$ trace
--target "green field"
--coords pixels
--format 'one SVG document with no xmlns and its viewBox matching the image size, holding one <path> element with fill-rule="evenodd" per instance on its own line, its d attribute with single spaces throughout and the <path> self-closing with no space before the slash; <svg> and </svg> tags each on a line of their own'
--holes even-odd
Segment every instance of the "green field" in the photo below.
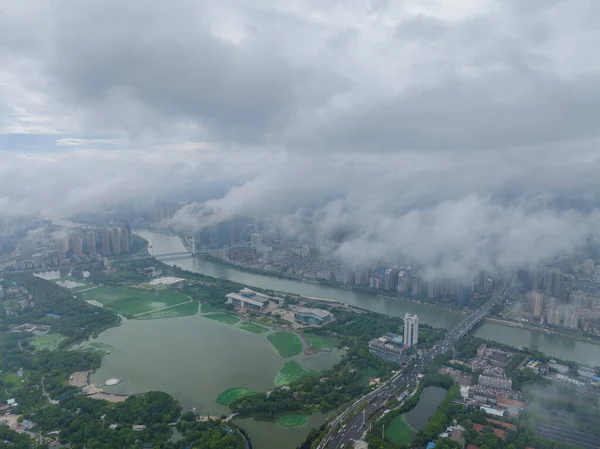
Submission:
<svg viewBox="0 0 600 449">
<path fill-rule="evenodd" d="M 239 318 L 233 315 L 225 313 L 213 313 L 215 314 L 202 315 L 206 318 L 207 318 L 221 322 L 227 324 L 235 324 L 239 322 L 240 320 Z"/>
<path fill-rule="evenodd" d="M 21 380 L 15 372 L 10 372 L 12 373 L 8 373 L 4 374 L 2 378 L 4 387 L 7 391 L 20 388 L 22 384 Z"/>
<path fill-rule="evenodd" d="M 217 403 L 224 406 L 228 406 L 237 400 L 243 397 L 256 394 L 255 390 L 245 387 L 231 387 L 222 392 L 216 399 Z"/>
<path fill-rule="evenodd" d="M 134 318 L 140 320 L 156 319 L 186 316 L 189 316 L 197 314 L 199 305 L 198 301 L 193 301 L 172 307 L 168 309 L 160 310 L 145 314 Z"/>
<path fill-rule="evenodd" d="M 410 444 L 413 440 L 417 432 L 405 421 L 403 414 L 395 418 L 385 430 L 385 439 L 395 444 Z"/>
<path fill-rule="evenodd" d="M 262 326 L 252 323 L 247 322 L 243 322 L 238 325 L 239 328 L 252 333 L 259 334 L 266 332 L 268 332 L 268 329 Z"/>
<path fill-rule="evenodd" d="M 34 337 L 31 342 L 37 350 L 45 350 L 54 351 L 58 349 L 62 341 L 65 340 L 65 337 L 59 334 L 47 334 Z"/>
<path fill-rule="evenodd" d="M 277 422 L 280 426 L 289 428 L 290 427 L 301 427 L 306 425 L 308 421 L 307 417 L 304 415 L 286 415 L 279 418 Z"/>
<path fill-rule="evenodd" d="M 326 350 L 337 345 L 338 341 L 332 337 L 314 334 L 309 332 L 305 332 L 304 335 L 305 337 L 313 348 L 319 350 Z"/>
<path fill-rule="evenodd" d="M 317 374 L 317 372 L 304 369 L 300 364 L 294 361 L 289 361 L 285 363 L 283 367 L 277 375 L 275 381 L 275 385 L 279 387 L 279 386 L 288 385 L 306 376 L 313 376 Z"/>
<path fill-rule="evenodd" d="M 77 296 L 84 300 L 92 300 L 97 301 L 106 307 L 126 317 L 131 318 L 138 314 L 149 312 L 166 307 L 187 302 L 189 298 L 180 292 L 172 291 L 164 291 L 159 293 L 128 287 L 113 288 L 115 287 L 102 286 L 81 293 Z"/>
<path fill-rule="evenodd" d="M 272 334 L 267 337 L 271 344 L 276 348 L 279 353 L 281 357 L 287 358 L 301 353 L 303 348 L 302 343 L 298 337 L 298 336 L 292 333 L 284 332 L 277 332 Z"/>
</svg>

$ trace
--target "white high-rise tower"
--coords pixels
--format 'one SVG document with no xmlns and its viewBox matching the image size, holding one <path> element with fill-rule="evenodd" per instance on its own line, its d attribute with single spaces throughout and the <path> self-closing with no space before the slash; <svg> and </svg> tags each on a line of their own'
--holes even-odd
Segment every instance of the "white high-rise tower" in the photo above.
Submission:
<svg viewBox="0 0 600 449">
<path fill-rule="evenodd" d="M 406 313 L 404 320 L 404 344 L 410 348 L 418 344 L 418 337 L 419 319 L 417 315 Z"/>
</svg>

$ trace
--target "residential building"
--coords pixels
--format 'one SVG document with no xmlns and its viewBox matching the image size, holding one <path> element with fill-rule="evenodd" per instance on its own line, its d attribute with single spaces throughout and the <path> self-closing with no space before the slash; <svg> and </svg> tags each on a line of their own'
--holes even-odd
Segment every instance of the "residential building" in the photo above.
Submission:
<svg viewBox="0 0 600 449">
<path fill-rule="evenodd" d="M 408 291 L 409 285 L 409 277 L 406 271 L 402 270 L 401 270 L 398 275 L 397 280 L 397 292 L 400 294 L 404 294 Z"/>
<path fill-rule="evenodd" d="M 116 228 L 115 228 L 111 231 L 111 245 L 112 253 L 115 254 L 120 254 L 121 252 L 121 233 L 120 229 Z"/>
<path fill-rule="evenodd" d="M 81 237 L 77 234 L 72 234 L 70 238 L 70 244 L 73 257 L 74 256 L 80 259 L 83 255 L 83 241 Z"/>
<path fill-rule="evenodd" d="M 111 233 L 109 229 L 103 229 L 101 235 L 101 241 L 102 249 L 101 251 L 102 255 L 106 257 L 111 255 Z"/>
<path fill-rule="evenodd" d="M 404 320 L 404 343 L 409 349 L 410 352 L 412 347 L 418 344 L 418 337 L 419 319 L 417 315 L 406 313 Z"/>
<path fill-rule="evenodd" d="M 594 260 L 590 259 L 586 259 L 588 260 L 585 260 L 583 266 L 583 270 L 585 275 L 589 276 L 594 272 L 595 264 Z"/>
<path fill-rule="evenodd" d="M 86 234 L 86 244 L 85 246 L 86 252 L 88 256 L 92 256 L 96 254 L 96 233 L 93 231 L 88 231 Z"/>
<path fill-rule="evenodd" d="M 393 268 L 389 268 L 385 271 L 384 276 L 384 289 L 387 290 L 393 290 L 396 288 L 397 278 L 396 272 Z"/>
<path fill-rule="evenodd" d="M 327 323 L 333 320 L 333 315 L 329 312 L 325 310 L 320 309 L 304 308 L 301 307 L 294 310 L 294 320 L 298 322 L 303 324 L 314 325 L 322 325 Z"/>
<path fill-rule="evenodd" d="M 542 316 L 543 297 L 542 293 L 538 292 L 532 292 L 530 296 L 531 297 L 532 307 L 533 316 L 538 317 Z"/>
</svg>

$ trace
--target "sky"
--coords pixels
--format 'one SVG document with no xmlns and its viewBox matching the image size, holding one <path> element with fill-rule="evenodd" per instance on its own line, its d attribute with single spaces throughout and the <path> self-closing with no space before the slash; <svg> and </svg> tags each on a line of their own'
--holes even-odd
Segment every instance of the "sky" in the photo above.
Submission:
<svg viewBox="0 0 600 449">
<path fill-rule="evenodd" d="M 166 197 L 175 193 L 193 198 L 218 186 L 227 193 L 206 202 L 188 204 L 175 218 L 174 225 L 194 229 L 242 214 L 278 220 L 289 235 L 302 234 L 307 213 L 313 220 L 312 231 L 324 235 L 339 226 L 350 230 L 349 239 L 336 250 L 339 256 L 354 263 L 401 254 L 444 275 L 463 276 L 479 268 L 493 269 L 533 263 L 577 247 L 590 232 L 598 232 L 599 117 L 600 63 L 595 51 L 600 34 L 600 3 L 590 0 L 373 0 L 205 1 L 105 0 L 90 2 L 27 0 L 0 0 L 0 215 L 30 212 L 65 215 L 138 198 Z"/>
</svg>

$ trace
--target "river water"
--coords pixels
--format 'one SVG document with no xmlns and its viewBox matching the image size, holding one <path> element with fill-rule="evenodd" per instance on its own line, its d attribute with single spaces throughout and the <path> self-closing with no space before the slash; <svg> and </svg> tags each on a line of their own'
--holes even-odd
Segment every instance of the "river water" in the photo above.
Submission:
<svg viewBox="0 0 600 449">
<path fill-rule="evenodd" d="M 363 308 L 394 316 L 403 316 L 407 312 L 418 314 L 422 322 L 438 327 L 449 328 L 456 324 L 462 319 L 462 315 L 446 310 L 402 299 L 391 299 L 343 289 L 270 276 L 237 269 L 233 267 L 190 255 L 177 258 L 169 258 L 168 263 L 179 266 L 184 269 L 261 288 L 266 288 L 295 294 L 332 299 Z M 600 365 L 600 346 L 594 343 L 546 333 L 536 330 L 513 327 L 486 322 L 475 331 L 476 336 L 517 347 L 521 346 L 540 351 L 559 358 L 597 366 Z M 153 232 L 138 232 L 141 236 L 151 242 L 155 254 L 181 252 L 186 250 L 179 237 Z"/>
</svg>

